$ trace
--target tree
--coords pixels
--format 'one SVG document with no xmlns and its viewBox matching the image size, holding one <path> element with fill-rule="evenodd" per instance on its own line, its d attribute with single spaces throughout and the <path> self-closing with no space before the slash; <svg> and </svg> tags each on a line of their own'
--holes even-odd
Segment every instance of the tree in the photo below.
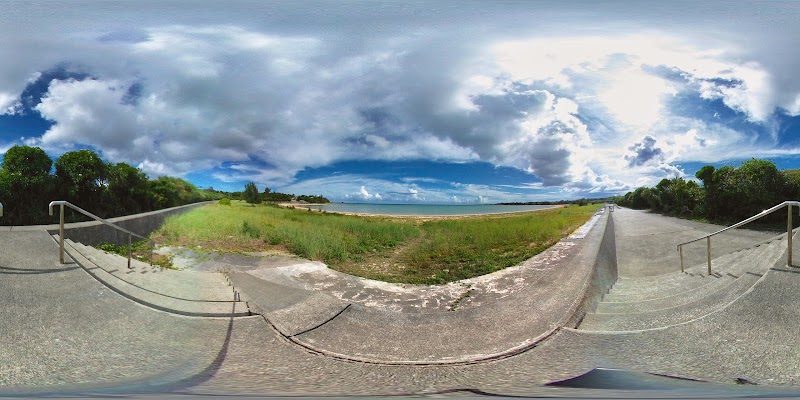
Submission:
<svg viewBox="0 0 800 400">
<path fill-rule="evenodd" d="M 159 209 L 172 207 L 180 205 L 192 203 L 208 199 L 208 197 L 204 196 L 194 185 L 182 179 L 173 177 L 160 177 L 157 179 L 149 182 L 150 191 L 152 192 L 154 204 L 153 209 Z"/>
<path fill-rule="evenodd" d="M 43 150 L 37 147 L 19 146 L 14 146 L 5 153 L 0 174 L 0 194 L 4 204 L 4 216 L 2 220 L 3 224 L 16 225 L 38 223 L 48 223 L 47 204 L 55 199 L 53 178 L 50 174 L 52 161 Z"/>
<path fill-rule="evenodd" d="M 20 146 L 16 145 L 11 148 L 5 153 L 2 166 L 5 171 L 12 174 L 16 174 L 28 177 L 41 177 L 49 175 L 52 165 L 52 161 L 48 155 L 39 147 Z"/>
<path fill-rule="evenodd" d="M 244 194 L 244 198 L 247 203 L 254 204 L 260 204 L 262 200 L 257 188 L 254 182 L 250 181 L 245 186 Z"/>
<path fill-rule="evenodd" d="M 84 208 L 88 207 L 97 210 L 101 200 L 102 192 L 106 185 L 106 163 L 93 151 L 85 149 L 76 151 L 67 152 L 57 159 L 55 163 L 56 175 L 56 180 L 62 195 L 66 197 L 65 200 L 72 202 L 79 206 Z"/>
<path fill-rule="evenodd" d="M 150 209 L 153 202 L 153 197 L 150 188 L 148 176 L 139 169 L 132 166 L 126 163 L 117 163 L 116 165 L 107 165 L 108 187 L 106 192 L 108 199 L 107 204 L 112 204 L 116 209 L 111 212 L 116 215 L 131 214 L 140 212 Z"/>
</svg>

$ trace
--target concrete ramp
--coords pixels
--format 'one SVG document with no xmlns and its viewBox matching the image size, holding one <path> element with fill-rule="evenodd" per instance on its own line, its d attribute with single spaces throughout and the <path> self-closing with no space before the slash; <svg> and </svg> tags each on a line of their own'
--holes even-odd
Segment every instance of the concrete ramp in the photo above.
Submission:
<svg viewBox="0 0 800 400">
<path fill-rule="evenodd" d="M 65 387 L 87 391 L 124 385 L 151 384 L 155 385 L 188 379 L 201 373 L 214 364 L 225 347 L 231 318 L 206 319 L 178 316 L 149 308 L 125 298 L 99 282 L 75 263 L 58 264 L 58 245 L 46 231 L 12 231 L 0 232 L 0 331 L 0 385 L 5 393 L 23 393 L 47 390 L 62 391 Z"/>
<path fill-rule="evenodd" d="M 242 317 L 252 315 L 246 303 L 239 301 L 235 289 L 222 280 L 208 273 L 208 277 L 202 279 L 189 273 L 182 275 L 180 271 L 172 271 L 173 274 L 164 273 L 154 276 L 154 272 L 144 275 L 151 267 L 137 266 L 137 270 L 128 270 L 127 266 L 113 265 L 113 259 L 105 255 L 99 250 L 66 240 L 65 251 L 73 261 L 99 282 L 121 296 L 139 304 L 161 311 L 181 315 L 197 317 Z"/>
</svg>

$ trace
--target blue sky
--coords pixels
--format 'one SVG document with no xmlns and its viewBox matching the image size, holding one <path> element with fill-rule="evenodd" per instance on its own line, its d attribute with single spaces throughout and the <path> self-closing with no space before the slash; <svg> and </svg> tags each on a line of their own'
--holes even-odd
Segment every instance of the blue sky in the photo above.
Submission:
<svg viewBox="0 0 800 400">
<path fill-rule="evenodd" d="M 39 146 L 55 158 L 69 150 L 93 148 L 109 161 L 135 164 L 151 176 L 181 176 L 202 187 L 240 191 L 248 180 L 283 192 L 325 195 L 335 201 L 464 203 L 571 199 L 615 195 L 674 176 L 691 178 L 703 164 L 734 165 L 752 157 L 772 159 L 780 168 L 800 168 L 800 48 L 799 3 L 771 2 L 507 1 L 499 2 L 403 1 L 359 2 L 281 1 L 167 2 L 92 1 L 63 3 L 42 1 L 0 3 L 0 148 L 0 152 L 18 144 Z"/>
</svg>

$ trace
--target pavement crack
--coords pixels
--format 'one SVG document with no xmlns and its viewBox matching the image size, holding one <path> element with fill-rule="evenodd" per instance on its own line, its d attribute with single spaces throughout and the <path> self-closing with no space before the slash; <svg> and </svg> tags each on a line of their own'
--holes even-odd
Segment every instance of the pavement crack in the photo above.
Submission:
<svg viewBox="0 0 800 400">
<path fill-rule="evenodd" d="M 328 323 L 336 318 L 349 308 L 352 304 L 353 303 L 349 303 L 344 308 L 334 315 L 328 319 L 315 326 L 298 333 L 291 335 L 288 336 L 288 338 L 296 337 L 304 334 L 319 328 Z"/>
</svg>

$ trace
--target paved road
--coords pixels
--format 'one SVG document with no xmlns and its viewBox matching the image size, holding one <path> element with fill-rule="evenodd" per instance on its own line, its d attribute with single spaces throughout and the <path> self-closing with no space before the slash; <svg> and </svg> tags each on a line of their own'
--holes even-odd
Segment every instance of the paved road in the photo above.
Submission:
<svg viewBox="0 0 800 400">
<path fill-rule="evenodd" d="M 725 227 L 670 217 L 666 217 L 646 211 L 617 208 L 614 213 L 615 222 L 618 265 L 620 277 L 637 277 L 657 275 L 680 270 L 680 258 L 676 247 L 680 243 L 699 238 Z M 716 257 L 748 246 L 776 235 L 778 233 L 761 232 L 742 229 L 734 229 L 716 236 L 712 240 L 712 256 Z M 699 241 L 684 247 L 685 266 L 706 263 L 706 241 Z"/>
</svg>

